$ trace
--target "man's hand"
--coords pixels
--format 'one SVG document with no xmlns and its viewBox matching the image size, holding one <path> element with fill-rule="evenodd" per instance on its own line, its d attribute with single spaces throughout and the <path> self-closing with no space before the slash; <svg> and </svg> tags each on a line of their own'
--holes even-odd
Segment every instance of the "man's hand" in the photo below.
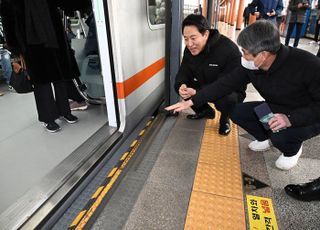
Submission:
<svg viewBox="0 0 320 230">
<path fill-rule="evenodd" d="M 276 15 L 276 13 L 274 9 L 272 9 L 272 11 L 267 13 L 268 16 L 271 17 Z"/>
<path fill-rule="evenodd" d="M 299 8 L 303 7 L 303 4 L 302 3 L 298 3 L 297 8 Z"/>
<path fill-rule="evenodd" d="M 188 88 L 186 84 L 182 84 L 179 89 L 179 95 L 184 99 L 190 98 L 191 97 L 196 94 L 196 90 L 192 88 Z"/>
<path fill-rule="evenodd" d="M 274 114 L 274 116 L 270 119 L 268 123 L 270 127 L 270 129 L 274 132 L 278 132 L 279 130 L 287 128 L 292 126 L 292 125 L 288 118 L 285 114 L 281 114 L 277 113 L 278 114 Z"/>
<path fill-rule="evenodd" d="M 173 113 L 179 112 L 186 109 L 190 108 L 193 104 L 192 100 L 187 100 L 189 101 L 182 101 L 170 106 L 166 107 L 165 110 L 169 111 L 173 111 Z"/>
</svg>

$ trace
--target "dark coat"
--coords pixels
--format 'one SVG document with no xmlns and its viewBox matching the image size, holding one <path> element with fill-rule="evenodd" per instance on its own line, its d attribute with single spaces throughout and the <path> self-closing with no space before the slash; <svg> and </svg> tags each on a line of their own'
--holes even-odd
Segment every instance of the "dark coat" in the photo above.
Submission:
<svg viewBox="0 0 320 230">
<path fill-rule="evenodd" d="M 310 8 L 310 6 L 309 1 L 303 0 L 291 0 L 289 3 L 288 9 L 291 11 L 290 18 L 289 22 L 292 23 L 296 22 L 297 23 L 304 23 L 306 19 L 306 10 Z M 303 4 L 303 7 L 299 8 L 298 9 L 298 4 L 301 3 Z M 309 4 L 306 4 L 307 3 Z"/>
<path fill-rule="evenodd" d="M 269 105 L 273 113 L 282 113 L 287 115 L 293 127 L 299 127 L 311 125 L 320 122 L 320 59 L 316 57 L 312 54 L 306 51 L 282 45 L 275 60 L 268 71 L 258 70 L 248 70 L 242 67 L 224 78 L 220 79 L 214 83 L 209 85 L 197 93 L 192 99 L 193 103 L 197 107 L 210 101 L 213 102 L 223 96 L 228 94 L 238 88 L 249 83 L 253 85 Z"/>
<path fill-rule="evenodd" d="M 81 76 L 73 53 L 68 42 L 62 23 L 62 19 L 57 7 L 64 9 L 71 10 L 72 4 L 75 6 L 80 5 L 73 0 L 64 1 L 58 0 L 47 0 L 43 1 L 33 0 L 2 0 L 1 5 L 1 14 L 3 18 L 3 24 L 9 49 L 16 54 L 22 54 L 26 61 L 28 72 L 32 80 L 36 83 L 44 83 L 53 82 L 65 79 L 70 79 Z M 35 20 L 30 20 L 33 16 Z"/>
<path fill-rule="evenodd" d="M 190 87 L 194 88 L 198 90 L 224 76 L 228 73 L 240 66 L 240 62 L 241 54 L 237 45 L 225 36 L 220 34 L 217 30 L 210 30 L 210 34 L 206 45 L 204 49 L 199 55 L 193 56 L 186 46 L 182 62 L 175 80 L 175 89 L 178 94 L 179 89 L 182 84 L 186 84 L 189 88 Z M 239 98 L 245 98 L 245 86 L 237 91 L 242 96 Z"/>
</svg>

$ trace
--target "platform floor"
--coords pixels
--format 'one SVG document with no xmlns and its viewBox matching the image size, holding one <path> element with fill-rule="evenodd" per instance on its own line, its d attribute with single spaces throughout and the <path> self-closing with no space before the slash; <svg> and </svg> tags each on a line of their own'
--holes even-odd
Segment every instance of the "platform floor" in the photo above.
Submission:
<svg viewBox="0 0 320 230">
<path fill-rule="evenodd" d="M 305 142 L 302 155 L 297 166 L 289 171 L 282 171 L 277 169 L 274 164 L 280 153 L 277 149 L 272 148 L 268 151 L 259 153 L 249 150 L 247 146 L 254 139 L 241 128 L 233 126 L 233 130 L 230 136 L 237 136 L 222 150 L 221 144 L 225 143 L 222 137 L 217 134 L 212 136 L 212 142 L 215 143 L 215 139 L 221 138 L 219 146 L 207 145 L 210 140 L 206 135 L 206 129 L 217 130 L 217 120 L 209 121 L 191 121 L 186 118 L 186 114 L 180 114 L 164 142 L 162 142 L 163 147 L 159 149 L 159 143 L 155 141 L 159 154 L 152 150 L 130 170 L 115 192 L 94 224 L 93 229 L 180 229 L 249 229 L 248 212 L 246 201 L 246 195 L 253 195 L 272 199 L 273 205 L 278 227 L 282 230 L 318 230 L 320 225 L 320 201 L 304 202 L 295 200 L 286 195 L 283 189 L 287 184 L 305 182 L 319 177 L 320 159 L 320 136 L 315 137 Z M 266 184 L 266 187 L 256 189 L 244 186 L 239 178 L 245 174 Z M 212 180 L 222 171 L 214 161 L 222 158 L 227 161 L 221 163 L 223 168 L 224 164 L 231 164 L 234 171 L 226 169 L 222 181 Z M 252 85 L 248 85 L 246 101 L 263 100 Z M 319 46 L 309 44 L 311 40 L 302 38 L 299 47 L 315 54 Z M 206 171 L 203 182 L 199 183 L 198 175 Z M 206 152 L 205 163 L 202 154 L 203 148 Z M 195 206 L 202 206 L 203 210 L 194 210 Z M 224 34 L 225 25 L 221 25 L 220 31 Z M 221 201 L 212 201 L 214 196 L 219 197 Z M 229 32 L 235 36 L 238 32 Z M 231 154 L 229 158 L 224 155 Z M 237 196 L 239 188 L 241 193 Z M 217 155 L 215 159 L 210 157 Z M 172 122 L 172 118 L 167 118 Z M 237 146 L 235 151 L 233 146 Z M 199 216 L 194 216 L 198 212 Z M 159 139 L 163 140 L 163 136 Z M 155 148 L 151 145 L 151 149 Z"/>
</svg>

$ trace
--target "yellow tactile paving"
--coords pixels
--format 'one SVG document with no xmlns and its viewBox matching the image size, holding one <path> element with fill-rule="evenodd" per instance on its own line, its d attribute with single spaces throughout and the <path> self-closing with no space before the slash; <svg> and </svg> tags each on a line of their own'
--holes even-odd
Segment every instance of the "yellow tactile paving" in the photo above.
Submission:
<svg viewBox="0 0 320 230">
<path fill-rule="evenodd" d="M 197 170 L 193 187 L 193 191 L 200 191 L 217 195 L 219 195 L 233 198 L 242 199 L 243 197 L 241 181 L 241 178 L 237 175 L 239 171 L 239 167 L 233 166 L 229 167 L 222 165 L 218 164 L 214 164 L 198 163 Z"/>
<path fill-rule="evenodd" d="M 243 210 L 244 209 L 243 202 L 240 200 L 222 197 L 216 195 L 193 191 L 192 194 L 186 221 L 185 228 L 187 230 L 211 229 L 214 230 L 241 230 L 245 229 L 245 222 Z"/>
<path fill-rule="evenodd" d="M 243 193 L 241 172 L 239 152 L 238 134 L 236 125 L 232 123 L 232 131 L 229 135 L 225 137 L 218 134 L 219 120 L 219 114 L 215 119 L 207 121 L 201 146 L 199 158 L 191 197 L 186 221 L 185 225 L 185 229 L 215 229 L 219 230 L 230 229 L 246 229 L 243 197 Z"/>
</svg>

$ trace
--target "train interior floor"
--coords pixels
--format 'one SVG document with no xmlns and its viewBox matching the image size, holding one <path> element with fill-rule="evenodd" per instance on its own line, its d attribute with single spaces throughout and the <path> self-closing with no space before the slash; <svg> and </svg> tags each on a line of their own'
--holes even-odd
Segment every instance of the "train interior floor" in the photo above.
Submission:
<svg viewBox="0 0 320 230">
<path fill-rule="evenodd" d="M 56 133 L 50 133 L 45 130 L 42 123 L 39 122 L 33 93 L 23 94 L 18 94 L 8 89 L 7 85 L 1 85 L 0 90 L 5 93 L 0 99 L 1 114 L 0 119 L 1 128 L 0 137 L 0 182 L 1 186 L 0 213 L 1 213 L 18 200 L 29 190 L 36 185 L 49 173 L 101 127 L 107 123 L 106 109 L 101 106 L 94 105 L 90 105 L 86 111 L 76 111 L 72 113 L 79 118 L 79 122 L 70 125 L 66 121 L 58 119 L 56 121 L 61 127 L 60 131 Z"/>
</svg>

